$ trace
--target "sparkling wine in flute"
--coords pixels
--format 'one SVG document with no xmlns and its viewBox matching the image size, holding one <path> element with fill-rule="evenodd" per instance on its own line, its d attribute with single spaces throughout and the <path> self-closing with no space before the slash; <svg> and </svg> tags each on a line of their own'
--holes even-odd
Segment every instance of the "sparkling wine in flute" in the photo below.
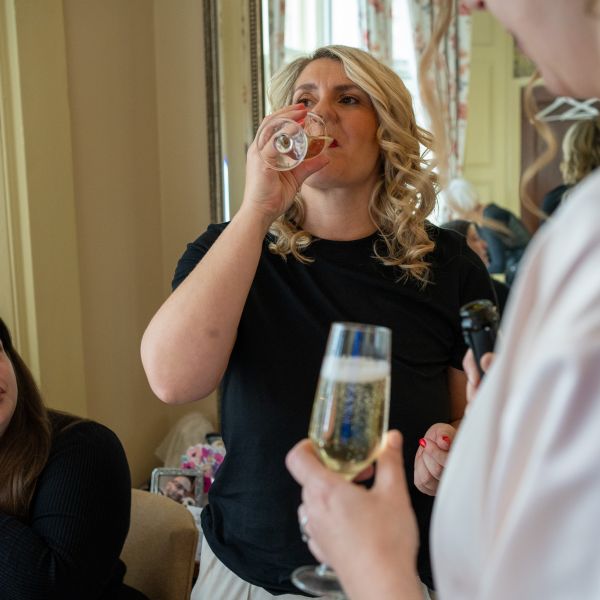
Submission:
<svg viewBox="0 0 600 600">
<path fill-rule="evenodd" d="M 339 473 L 350 480 L 376 459 L 381 448 L 383 435 L 388 425 L 390 386 L 391 342 L 391 330 L 385 327 L 355 323 L 332 323 L 321 368 L 319 381 L 314 399 L 309 431 L 309 435 L 323 463 L 330 469 Z M 310 565 L 300 567 L 293 571 L 291 579 L 296 586 L 303 591 L 319 596 L 344 598 L 341 586 L 334 571 L 324 563 L 318 566 Z"/>
<path fill-rule="evenodd" d="M 390 379 L 388 361 L 359 357 L 342 357 L 328 356 L 324 361 L 313 407 L 309 436 L 313 442 L 323 463 L 330 469 L 340 473 L 350 480 L 375 460 L 380 449 L 383 436 L 388 427 L 389 393 Z"/>
</svg>

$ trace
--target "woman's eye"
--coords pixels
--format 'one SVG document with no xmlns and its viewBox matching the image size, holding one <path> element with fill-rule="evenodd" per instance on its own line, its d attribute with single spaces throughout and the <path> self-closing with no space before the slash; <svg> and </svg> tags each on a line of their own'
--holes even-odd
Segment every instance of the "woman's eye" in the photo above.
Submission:
<svg viewBox="0 0 600 600">
<path fill-rule="evenodd" d="M 302 97 L 298 99 L 297 98 L 296 103 L 301 103 L 305 105 L 305 106 L 309 106 L 311 102 L 311 99 L 306 97 Z"/>
<path fill-rule="evenodd" d="M 359 102 L 357 98 L 350 96 L 343 96 L 340 98 L 340 102 L 344 104 L 358 104 Z"/>
</svg>

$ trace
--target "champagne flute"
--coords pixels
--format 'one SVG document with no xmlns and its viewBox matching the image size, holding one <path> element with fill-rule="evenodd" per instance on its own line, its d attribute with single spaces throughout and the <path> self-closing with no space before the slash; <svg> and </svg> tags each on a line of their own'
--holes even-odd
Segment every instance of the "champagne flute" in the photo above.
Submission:
<svg viewBox="0 0 600 600">
<path fill-rule="evenodd" d="M 327 135 L 325 121 L 317 114 L 308 112 L 302 124 L 290 119 L 282 117 L 272 117 L 265 120 L 257 134 L 257 145 L 259 153 L 264 162 L 272 169 L 283 171 L 293 169 L 304 160 L 314 158 L 322 153 L 327 146 L 334 140 Z"/>
<path fill-rule="evenodd" d="M 309 435 L 323 463 L 330 469 L 350 480 L 375 460 L 382 446 L 383 436 L 388 427 L 390 383 L 391 330 L 385 327 L 353 323 L 332 323 L 313 406 L 309 431 Z M 296 569 L 292 574 L 292 582 L 303 591 L 317 595 L 336 593 L 343 599 L 343 590 L 334 572 L 325 563 L 317 566 L 306 566 Z"/>
</svg>

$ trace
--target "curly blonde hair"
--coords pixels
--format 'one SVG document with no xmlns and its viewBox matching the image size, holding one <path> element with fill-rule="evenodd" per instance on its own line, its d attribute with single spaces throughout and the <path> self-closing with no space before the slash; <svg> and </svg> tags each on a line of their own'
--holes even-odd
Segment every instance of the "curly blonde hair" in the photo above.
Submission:
<svg viewBox="0 0 600 600">
<path fill-rule="evenodd" d="M 562 146 L 563 158 L 560 168 L 565 184 L 573 185 L 577 183 L 593 170 L 600 165 L 600 118 L 579 121 L 570 127 L 564 137 Z"/>
<path fill-rule="evenodd" d="M 432 146 L 431 134 L 417 125 L 410 93 L 398 75 L 365 51 L 341 45 L 333 45 L 320 48 L 308 56 L 296 59 L 276 74 L 271 81 L 269 97 L 273 111 L 291 104 L 296 80 L 309 63 L 319 59 L 329 59 L 341 62 L 348 78 L 369 96 L 377 116 L 378 126 L 376 135 L 380 149 L 381 173 L 369 202 L 369 214 L 385 245 L 384 252 L 380 252 L 374 243 L 374 254 L 384 265 L 398 267 L 401 279 L 412 277 L 425 284 L 429 279 L 429 265 L 425 257 L 436 247 L 426 231 L 426 219 L 435 207 L 437 187 L 437 177 L 427 156 Z M 312 234 L 302 229 L 305 208 L 299 192 L 290 209 L 273 223 L 270 229 L 275 241 L 270 244 L 270 251 L 285 257 L 290 254 L 302 262 L 311 262 L 301 253 L 312 241 Z"/>
</svg>

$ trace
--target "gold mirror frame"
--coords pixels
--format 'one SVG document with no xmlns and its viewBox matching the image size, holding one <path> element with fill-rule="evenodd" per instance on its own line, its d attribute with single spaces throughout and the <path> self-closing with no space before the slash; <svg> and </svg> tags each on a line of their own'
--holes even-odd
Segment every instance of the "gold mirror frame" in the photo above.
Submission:
<svg viewBox="0 0 600 600">
<path fill-rule="evenodd" d="M 227 43 L 224 39 L 221 24 L 221 11 L 224 3 L 232 0 L 204 0 L 204 21 L 206 96 L 208 143 L 210 199 L 210 213 L 212 222 L 222 222 L 226 215 L 225 209 L 224 160 L 224 145 L 223 134 L 226 115 L 222 111 L 222 84 L 227 69 L 222 60 L 222 44 Z M 239 109 L 248 113 L 245 117 L 251 125 L 251 131 L 255 133 L 264 114 L 264 76 L 262 52 L 262 0 L 247 0 L 245 4 L 239 1 L 239 30 L 246 30 L 246 35 L 242 36 L 243 52 L 248 58 L 248 66 L 250 102 L 248 106 L 241 106 Z"/>
</svg>

